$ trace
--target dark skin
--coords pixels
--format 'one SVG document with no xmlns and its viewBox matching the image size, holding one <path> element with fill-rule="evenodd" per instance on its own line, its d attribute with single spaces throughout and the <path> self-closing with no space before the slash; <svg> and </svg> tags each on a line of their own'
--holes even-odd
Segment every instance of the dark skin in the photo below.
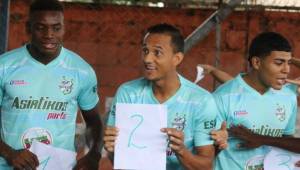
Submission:
<svg viewBox="0 0 300 170">
<path fill-rule="evenodd" d="M 62 44 L 64 32 L 64 26 L 63 13 L 60 11 L 37 11 L 30 14 L 29 20 L 26 26 L 27 32 L 30 37 L 30 42 L 27 46 L 28 51 L 34 59 L 43 64 L 46 65 L 55 59 L 59 54 L 62 47 Z M 92 109 L 87 111 L 81 110 L 88 129 L 91 133 L 92 139 L 92 145 L 90 151 L 85 156 L 78 160 L 76 165 L 74 169 L 83 170 L 94 170 L 98 169 L 98 162 L 101 157 L 100 150 L 101 135 L 102 129 L 102 124 L 99 113 L 98 104 Z M 16 150 L 12 148 L 0 140 L 0 156 L 4 157 L 7 161 L 9 165 L 16 169 L 36 169 L 37 166 L 38 168 L 39 162 L 36 155 L 25 149 Z"/>
<path fill-rule="evenodd" d="M 31 40 L 27 47 L 32 57 L 41 63 L 46 65 L 55 59 L 59 54 L 62 46 L 63 38 L 65 32 L 64 27 L 64 20 L 63 13 L 58 11 L 37 11 L 30 15 L 30 19 L 27 23 L 27 32 Z"/>
<path fill-rule="evenodd" d="M 300 153 L 300 146 L 297 144 L 300 143 L 300 139 L 298 138 L 294 138 L 291 136 L 284 136 L 284 138 L 280 137 L 276 137 L 264 136 L 256 134 L 252 132 L 248 129 L 241 125 L 237 125 L 239 126 L 232 126 L 229 130 L 230 135 L 237 137 L 243 141 L 243 142 L 239 144 L 238 148 L 246 148 L 251 149 L 259 147 L 263 145 L 267 145 L 271 146 L 278 147 L 294 152 Z"/>
<path fill-rule="evenodd" d="M 97 104 L 93 109 L 88 111 L 83 111 L 82 109 L 82 114 L 87 126 L 87 129 L 90 129 L 91 134 L 92 138 L 92 146 L 87 154 L 79 160 L 78 159 L 76 166 L 73 168 L 76 170 L 97 170 L 98 168 L 98 163 L 101 157 L 100 148 L 101 148 L 102 130 L 102 123 L 99 114 L 99 108 Z"/>
<path fill-rule="evenodd" d="M 241 125 L 237 126 L 232 126 L 229 130 L 230 135 L 237 137 L 243 141 L 244 142 L 240 143 L 237 147 L 241 149 L 253 149 L 259 147 L 263 145 L 267 145 L 282 148 L 293 152 L 300 153 L 300 147 L 299 142 L 300 144 L 300 138 L 295 138 L 291 136 L 277 137 L 264 136 L 256 134 L 252 132 L 248 129 Z M 300 167 L 300 161 L 298 161 L 295 165 L 295 166 Z"/>
<path fill-rule="evenodd" d="M 16 150 L 12 148 L 1 140 L 0 141 L 0 154 L 7 162 L 7 163 L 15 169 L 36 169 L 36 168 L 39 164 L 39 162 L 37 156 L 29 151 L 29 150 L 24 149 Z"/>
</svg>

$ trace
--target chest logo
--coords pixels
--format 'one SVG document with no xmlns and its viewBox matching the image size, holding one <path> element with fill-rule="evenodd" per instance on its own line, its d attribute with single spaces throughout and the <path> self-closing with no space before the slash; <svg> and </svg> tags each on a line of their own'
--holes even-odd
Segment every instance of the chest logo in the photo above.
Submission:
<svg viewBox="0 0 300 170">
<path fill-rule="evenodd" d="M 67 79 L 64 75 L 62 78 L 61 84 L 60 82 L 59 89 L 61 90 L 64 95 L 70 94 L 72 92 L 73 88 L 73 79 Z"/>
<path fill-rule="evenodd" d="M 285 120 L 286 118 L 286 112 L 285 114 L 286 111 L 284 105 L 280 106 L 278 103 L 276 109 L 275 114 L 279 121 L 281 121 L 281 122 Z"/>
<path fill-rule="evenodd" d="M 25 131 L 22 136 L 22 141 L 21 141 L 24 148 L 28 149 L 30 148 L 33 141 L 34 140 L 38 140 L 36 141 L 41 142 L 48 145 L 51 144 L 52 144 L 52 136 L 49 131 L 43 128 L 35 127 L 37 128 L 31 128 Z"/>
<path fill-rule="evenodd" d="M 177 112 L 176 114 L 176 117 L 174 119 L 172 123 L 172 127 L 177 129 L 178 130 L 183 131 L 185 127 L 186 123 L 186 120 L 185 115 L 180 116 Z"/>
</svg>

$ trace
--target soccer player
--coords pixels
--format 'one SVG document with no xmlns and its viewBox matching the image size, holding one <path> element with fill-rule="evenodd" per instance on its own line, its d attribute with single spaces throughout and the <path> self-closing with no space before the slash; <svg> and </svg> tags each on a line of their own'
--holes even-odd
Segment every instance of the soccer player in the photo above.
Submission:
<svg viewBox="0 0 300 170">
<path fill-rule="evenodd" d="M 271 32 L 266 32 L 258 35 L 251 43 L 249 50 L 249 56 L 248 60 L 250 64 L 251 68 L 248 73 L 242 73 L 233 79 L 220 86 L 214 93 L 215 100 L 220 113 L 219 118 L 227 122 L 227 126 L 238 125 L 242 125 L 259 135 L 269 136 L 276 140 L 276 137 L 283 137 L 293 135 L 295 128 L 295 123 L 297 111 L 297 106 L 296 95 L 290 88 L 284 87 L 290 69 L 291 51 L 291 47 L 289 43 L 284 37 L 277 33 Z M 236 145 L 240 143 L 240 139 L 229 136 L 228 148 L 219 153 L 215 162 L 215 170 L 222 170 L 262 169 L 264 156 L 269 150 L 267 146 L 262 146 L 255 149 L 241 150 Z"/>
<path fill-rule="evenodd" d="M 207 170 L 212 169 L 215 150 L 214 151 L 213 141 L 209 135 L 210 131 L 215 128 L 217 109 L 213 98 L 210 93 L 191 82 L 186 79 L 177 72 L 177 67 L 182 61 L 184 57 L 183 53 L 184 45 L 184 40 L 178 29 L 168 24 L 159 24 L 148 28 L 143 40 L 142 49 L 142 57 L 144 72 L 144 77 L 139 79 L 128 82 L 120 86 L 115 96 L 111 110 L 109 114 L 108 125 L 104 133 L 104 145 L 106 150 L 112 155 L 114 151 L 115 139 L 117 138 L 118 130 L 115 126 L 115 107 L 117 103 L 152 104 L 163 104 L 167 106 L 168 112 L 168 127 L 161 129 L 162 133 L 166 133 L 168 135 L 170 142 L 169 148 L 167 150 L 167 170 L 192 169 L 200 169 Z"/>
<path fill-rule="evenodd" d="M 64 32 L 64 21 L 63 6 L 56 0 L 36 0 L 30 5 L 29 20 L 26 26 L 30 38 L 30 42 L 19 48 L 6 53 L 0 56 L 0 95 L 1 117 L 0 164 L 0 169 L 36 169 L 39 164 L 37 156 L 28 150 L 34 140 L 59 148 L 74 151 L 75 123 L 78 107 L 80 108 L 85 121 L 93 137 L 93 143 L 89 152 L 77 162 L 75 169 L 97 169 L 99 160 L 101 156 L 100 151 L 101 130 L 102 128 L 98 108 L 97 82 L 95 74 L 91 66 L 76 54 L 62 46 Z"/>
</svg>

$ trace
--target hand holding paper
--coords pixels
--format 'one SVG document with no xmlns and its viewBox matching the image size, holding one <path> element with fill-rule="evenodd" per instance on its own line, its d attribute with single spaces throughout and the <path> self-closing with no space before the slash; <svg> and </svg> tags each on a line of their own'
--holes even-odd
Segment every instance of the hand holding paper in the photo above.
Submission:
<svg viewBox="0 0 300 170">
<path fill-rule="evenodd" d="M 196 70 L 197 68 L 197 73 L 196 78 L 194 82 L 195 83 L 197 83 L 204 78 L 204 69 L 199 65 L 197 65 Z"/>
<path fill-rule="evenodd" d="M 114 169 L 129 169 L 148 170 L 152 169 L 159 170 L 166 170 L 166 158 L 167 136 L 159 130 L 162 128 L 167 127 L 167 108 L 163 105 L 155 104 L 116 104 L 116 127 L 118 127 L 119 131 L 115 146 Z"/>
<path fill-rule="evenodd" d="M 37 155 L 39 161 L 39 165 L 37 169 L 38 170 L 55 170 L 53 169 L 62 170 L 72 170 L 72 169 L 76 162 L 76 153 L 74 152 L 59 148 L 56 148 L 52 146 L 48 145 L 35 141 L 33 141 L 31 147 L 30 146 L 30 151 Z"/>
<path fill-rule="evenodd" d="M 264 160 L 264 170 L 287 170 L 285 169 L 294 170 L 300 170 L 300 168 L 299 167 L 295 167 L 295 165 L 300 159 L 300 154 L 293 153 L 288 151 L 277 148 L 272 147 L 272 149 L 266 156 Z"/>
</svg>

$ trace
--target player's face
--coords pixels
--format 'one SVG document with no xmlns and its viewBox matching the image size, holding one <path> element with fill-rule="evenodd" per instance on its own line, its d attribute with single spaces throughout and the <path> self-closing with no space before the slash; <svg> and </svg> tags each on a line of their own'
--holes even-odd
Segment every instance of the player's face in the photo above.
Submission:
<svg viewBox="0 0 300 170">
<path fill-rule="evenodd" d="M 282 87 L 286 82 L 287 77 L 290 71 L 291 52 L 277 51 L 272 51 L 270 55 L 265 57 L 262 59 L 260 59 L 260 64 L 258 70 L 258 78 L 260 82 L 261 83 L 266 87 L 272 87 L 273 89 L 280 90 Z"/>
<path fill-rule="evenodd" d="M 146 79 L 153 81 L 157 81 L 162 79 L 166 79 L 169 75 L 176 73 L 176 68 L 177 66 L 181 61 L 178 60 L 178 53 L 174 53 L 173 47 L 171 43 L 171 36 L 170 36 L 166 34 L 150 33 L 152 34 L 147 34 L 144 39 L 142 49 L 142 58 L 144 66 L 144 75 Z"/>
<path fill-rule="evenodd" d="M 37 11 L 32 14 L 28 27 L 28 31 L 30 35 L 31 39 L 31 47 L 32 45 L 34 51 L 44 56 L 55 57 L 59 54 L 62 44 L 64 32 L 64 21 L 63 13 L 59 11 Z"/>
</svg>

